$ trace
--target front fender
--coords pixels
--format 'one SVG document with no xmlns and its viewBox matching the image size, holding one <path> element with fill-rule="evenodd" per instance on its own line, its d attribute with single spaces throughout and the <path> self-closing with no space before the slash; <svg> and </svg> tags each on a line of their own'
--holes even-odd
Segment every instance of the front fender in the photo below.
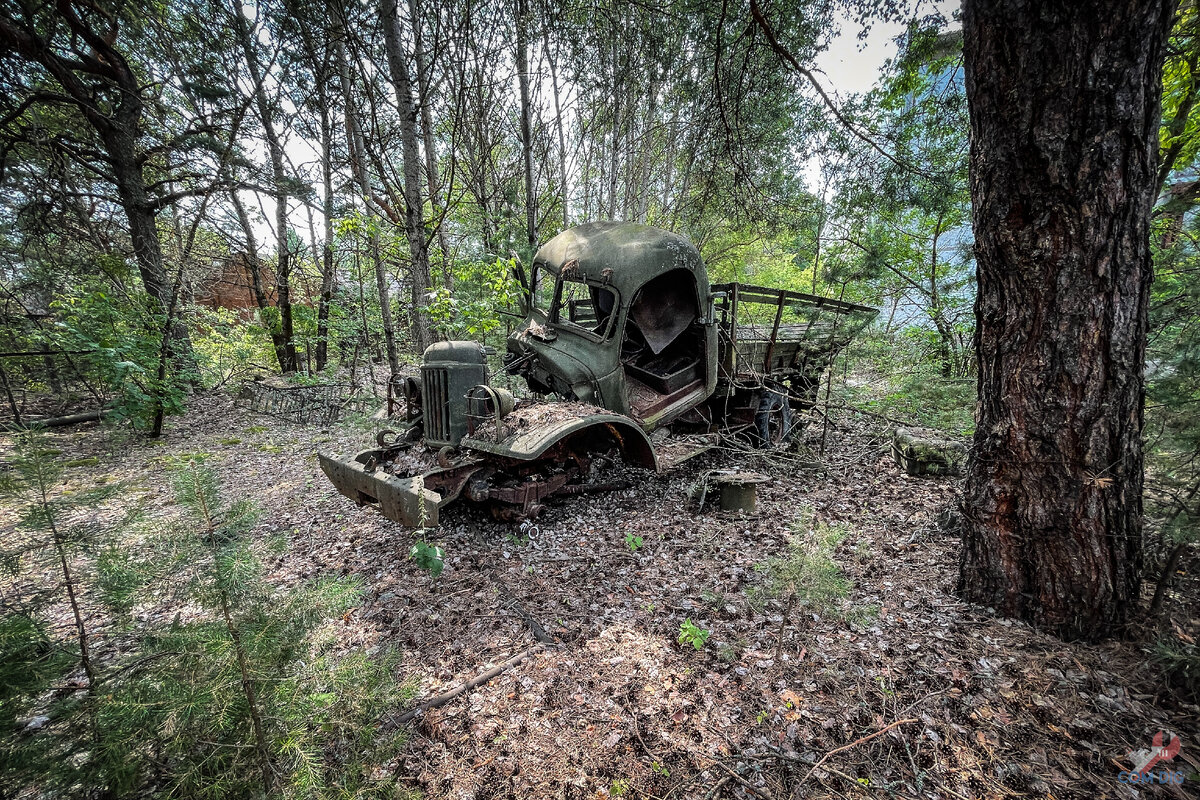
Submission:
<svg viewBox="0 0 1200 800">
<path fill-rule="evenodd" d="M 595 433 L 606 432 L 616 439 L 625 460 L 642 467 L 659 471 L 659 463 L 652 444 L 642 429 L 632 419 L 612 413 L 596 413 L 566 418 L 534 420 L 531 416 L 523 416 L 520 409 L 503 419 L 502 437 L 498 441 L 481 435 L 463 438 L 461 445 L 472 450 L 519 460 L 533 460 L 539 458 L 554 445 L 566 439 Z"/>
</svg>

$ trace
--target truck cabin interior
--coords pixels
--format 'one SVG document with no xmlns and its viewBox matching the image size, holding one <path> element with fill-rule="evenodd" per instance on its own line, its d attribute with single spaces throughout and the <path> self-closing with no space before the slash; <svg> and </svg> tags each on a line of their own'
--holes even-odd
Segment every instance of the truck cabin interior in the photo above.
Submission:
<svg viewBox="0 0 1200 800">
<path fill-rule="evenodd" d="M 698 307 L 695 278 L 688 269 L 677 269 L 662 274 L 649 281 L 639 289 L 631 304 L 623 335 L 620 359 L 625 371 L 633 417 L 643 419 L 704 389 L 704 332 Z"/>
</svg>

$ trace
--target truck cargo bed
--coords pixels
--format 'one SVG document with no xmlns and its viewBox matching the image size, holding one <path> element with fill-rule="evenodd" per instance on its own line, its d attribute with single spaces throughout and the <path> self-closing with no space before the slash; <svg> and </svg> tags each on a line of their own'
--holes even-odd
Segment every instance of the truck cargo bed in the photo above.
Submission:
<svg viewBox="0 0 1200 800">
<path fill-rule="evenodd" d="M 827 367 L 847 343 L 878 314 L 876 309 L 848 302 L 785 290 L 739 283 L 713 284 L 712 291 L 719 297 L 716 304 L 719 326 L 719 375 L 724 379 L 741 380 L 784 375 L 803 375 L 815 377 Z"/>
</svg>

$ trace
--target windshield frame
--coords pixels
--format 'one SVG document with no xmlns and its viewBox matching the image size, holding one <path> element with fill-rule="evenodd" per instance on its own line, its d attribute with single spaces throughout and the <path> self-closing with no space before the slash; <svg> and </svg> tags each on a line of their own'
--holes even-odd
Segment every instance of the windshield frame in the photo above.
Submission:
<svg viewBox="0 0 1200 800">
<path fill-rule="evenodd" d="M 608 283 L 592 280 L 585 277 L 570 282 L 608 291 L 613 296 L 613 306 L 603 330 L 597 332 L 571 321 L 567 319 L 560 319 L 560 315 L 563 308 L 562 298 L 564 281 L 559 274 L 555 289 L 553 307 L 548 320 L 553 323 L 560 329 L 590 338 L 596 341 L 605 341 L 610 338 L 614 330 L 615 319 L 619 314 L 621 307 L 621 296 L 615 287 Z"/>
<path fill-rule="evenodd" d="M 554 271 L 543 265 L 538 264 L 533 266 L 530 296 L 530 313 L 543 316 L 548 323 L 560 330 L 589 338 L 596 341 L 605 341 L 611 337 L 615 329 L 616 320 L 621 310 L 621 294 L 612 284 L 588 279 L 572 279 L 570 283 L 577 283 L 609 292 L 613 298 L 613 308 L 609 315 L 605 327 L 598 333 L 561 316 L 562 308 L 563 280 L 560 273 Z M 537 301 L 538 281 L 553 279 L 553 289 L 550 293 L 549 309 L 541 307 Z"/>
</svg>

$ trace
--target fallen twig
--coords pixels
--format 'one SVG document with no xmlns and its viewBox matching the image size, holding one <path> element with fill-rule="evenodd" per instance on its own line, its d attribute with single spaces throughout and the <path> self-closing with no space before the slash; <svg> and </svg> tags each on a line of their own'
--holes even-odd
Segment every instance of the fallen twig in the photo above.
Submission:
<svg viewBox="0 0 1200 800">
<path fill-rule="evenodd" d="M 454 689 L 441 694 L 406 712 L 396 719 L 394 724 L 401 725 L 406 723 L 429 710 L 442 706 L 466 692 L 486 682 L 519 663 L 533 653 L 541 649 L 543 645 L 539 644 L 527 649 Z"/>
<path fill-rule="evenodd" d="M 724 771 L 737 782 L 757 797 L 764 798 L 764 800 L 773 800 L 773 795 L 768 791 L 755 786 L 741 776 L 734 770 L 719 761 L 715 761 L 714 766 L 718 767 Z"/>
<path fill-rule="evenodd" d="M 848 750 L 877 737 L 901 725 L 918 722 L 918 718 L 906 718 L 892 723 L 881 729 L 847 744 L 829 751 L 818 760 L 801 779 L 800 783 L 806 782 L 819 767 L 828 759 L 835 754 Z"/>
<path fill-rule="evenodd" d="M 21 423 L 5 423 L 1 428 L 6 431 L 18 431 L 28 427 L 63 427 L 88 422 L 100 421 L 113 412 L 107 409 L 90 411 L 55 417 L 24 417 Z"/>
</svg>

